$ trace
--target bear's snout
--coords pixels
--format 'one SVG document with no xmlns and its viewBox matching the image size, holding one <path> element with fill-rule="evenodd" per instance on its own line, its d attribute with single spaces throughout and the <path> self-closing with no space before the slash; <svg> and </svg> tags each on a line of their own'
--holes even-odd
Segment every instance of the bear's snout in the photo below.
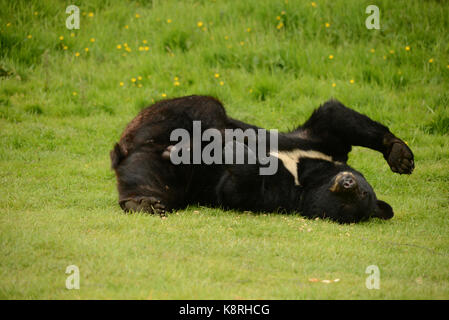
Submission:
<svg viewBox="0 0 449 320">
<path fill-rule="evenodd" d="M 357 186 L 358 186 L 356 178 L 353 173 L 349 172 L 340 172 L 340 173 L 336 175 L 334 183 L 330 189 L 331 192 L 344 192 L 356 190 Z"/>
<path fill-rule="evenodd" d="M 343 186 L 343 188 L 347 189 L 351 189 L 355 187 L 356 187 L 356 182 L 354 178 L 350 175 L 346 175 L 348 176 L 344 176 L 340 181 L 339 184 Z"/>
</svg>

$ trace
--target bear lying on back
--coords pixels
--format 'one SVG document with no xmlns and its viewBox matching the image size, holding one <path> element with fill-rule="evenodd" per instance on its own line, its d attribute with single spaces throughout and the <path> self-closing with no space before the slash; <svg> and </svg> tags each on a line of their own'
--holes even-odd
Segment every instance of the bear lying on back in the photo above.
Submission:
<svg viewBox="0 0 449 320">
<path fill-rule="evenodd" d="M 318 108 L 304 124 L 292 131 L 275 135 L 258 127 L 228 117 L 221 103 L 214 98 L 202 96 L 189 96 L 158 102 L 144 109 L 128 124 L 119 141 L 110 153 L 112 165 L 117 177 L 120 207 L 126 211 L 142 211 L 161 214 L 193 204 L 259 212 L 298 212 L 307 217 L 328 218 L 342 223 L 359 222 L 374 217 L 389 219 L 393 217 L 393 209 L 386 202 L 378 200 L 372 188 L 361 173 L 347 165 L 348 154 L 353 146 L 362 146 L 381 152 L 394 173 L 411 174 L 414 168 L 414 157 L 409 147 L 385 126 L 347 107 L 335 100 L 328 101 Z M 229 130 L 246 133 L 255 131 L 257 151 L 252 146 L 253 137 L 231 141 L 210 153 L 212 158 L 224 161 L 205 161 L 207 142 L 194 140 L 196 136 L 225 141 Z M 243 163 L 224 159 L 231 152 L 234 160 L 240 152 L 247 160 Z M 190 138 L 186 141 L 172 141 L 176 133 L 187 133 Z M 274 163 L 276 171 L 266 174 L 261 173 Z M 174 161 L 183 151 L 188 161 Z M 260 153 L 261 141 L 267 145 Z"/>
</svg>

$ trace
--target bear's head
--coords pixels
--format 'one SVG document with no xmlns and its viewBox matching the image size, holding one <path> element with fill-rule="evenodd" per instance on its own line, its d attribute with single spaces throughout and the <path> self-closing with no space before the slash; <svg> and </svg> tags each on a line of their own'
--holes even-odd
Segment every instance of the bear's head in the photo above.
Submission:
<svg viewBox="0 0 449 320">
<path fill-rule="evenodd" d="M 337 164 L 336 163 L 311 163 L 313 169 L 305 170 L 306 173 L 301 181 L 304 186 L 301 202 L 301 210 L 303 215 L 310 217 L 314 217 L 327 218 L 342 223 L 349 223 L 367 220 L 372 217 L 384 219 L 391 219 L 394 214 L 390 205 L 383 201 L 377 199 L 376 195 L 373 189 L 362 174 L 346 165 L 342 164 Z"/>
</svg>

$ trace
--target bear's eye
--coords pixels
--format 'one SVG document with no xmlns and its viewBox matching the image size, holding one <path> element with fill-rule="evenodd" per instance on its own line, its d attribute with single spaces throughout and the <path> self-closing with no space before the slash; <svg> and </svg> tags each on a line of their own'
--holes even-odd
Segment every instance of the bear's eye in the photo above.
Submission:
<svg viewBox="0 0 449 320">
<path fill-rule="evenodd" d="M 363 199 L 364 198 L 368 195 L 368 192 L 366 191 L 362 191 L 361 195 Z"/>
</svg>

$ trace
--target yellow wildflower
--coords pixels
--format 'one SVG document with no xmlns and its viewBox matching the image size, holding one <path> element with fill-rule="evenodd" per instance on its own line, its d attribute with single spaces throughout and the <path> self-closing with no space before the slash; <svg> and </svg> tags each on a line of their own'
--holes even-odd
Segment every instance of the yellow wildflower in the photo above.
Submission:
<svg viewBox="0 0 449 320">
<path fill-rule="evenodd" d="M 197 25 L 200 29 L 203 25 L 203 22 L 201 21 L 200 20 L 197 24 Z"/>
<path fill-rule="evenodd" d="M 60 39 L 61 41 L 65 39 L 64 38 L 62 35 L 59 37 L 59 41 Z"/>
</svg>

